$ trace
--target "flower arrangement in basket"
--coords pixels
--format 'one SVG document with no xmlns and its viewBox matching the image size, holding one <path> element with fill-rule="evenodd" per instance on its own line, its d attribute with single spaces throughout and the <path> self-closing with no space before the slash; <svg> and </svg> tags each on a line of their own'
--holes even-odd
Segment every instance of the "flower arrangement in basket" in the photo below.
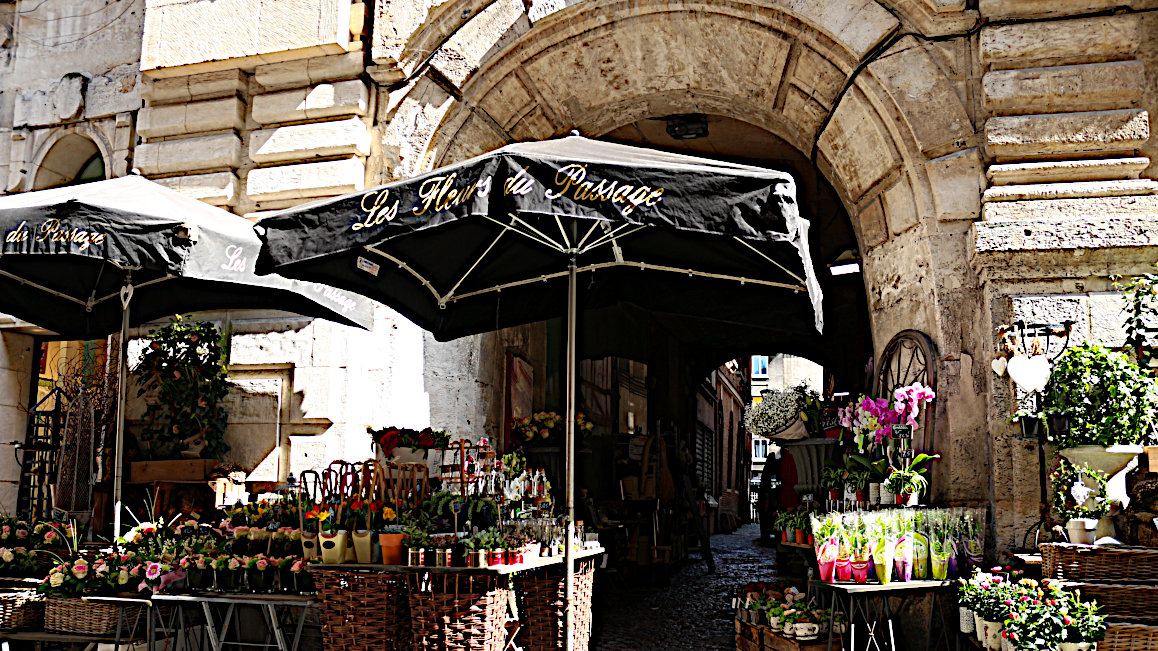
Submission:
<svg viewBox="0 0 1158 651">
<path fill-rule="evenodd" d="M 561 440 L 565 433 L 564 425 L 565 417 L 553 411 L 541 411 L 529 416 L 513 420 L 511 424 L 512 437 L 517 444 L 524 445 L 536 444 L 541 445 L 557 444 Z M 581 434 L 591 432 L 594 428 L 594 424 L 580 411 L 576 416 L 575 431 Z"/>
<path fill-rule="evenodd" d="M 41 575 L 38 562 L 34 553 L 23 547 L 0 547 L 0 576 L 7 577 L 29 577 Z"/>
<path fill-rule="evenodd" d="M 435 430 L 429 427 L 422 430 L 390 426 L 377 429 L 367 426 L 367 431 L 379 451 L 387 458 L 393 457 L 396 448 L 410 448 L 416 450 L 440 449 L 447 447 L 450 441 L 450 434 L 443 430 Z"/>
</svg>

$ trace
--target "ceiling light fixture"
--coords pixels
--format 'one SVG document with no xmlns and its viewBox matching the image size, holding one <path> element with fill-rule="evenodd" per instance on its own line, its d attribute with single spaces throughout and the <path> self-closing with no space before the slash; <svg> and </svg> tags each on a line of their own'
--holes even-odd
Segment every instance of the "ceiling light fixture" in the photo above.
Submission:
<svg viewBox="0 0 1158 651">
<path fill-rule="evenodd" d="M 667 134 L 675 140 L 688 140 L 706 137 L 710 134 L 706 114 L 688 114 L 670 115 L 665 117 Z"/>
</svg>

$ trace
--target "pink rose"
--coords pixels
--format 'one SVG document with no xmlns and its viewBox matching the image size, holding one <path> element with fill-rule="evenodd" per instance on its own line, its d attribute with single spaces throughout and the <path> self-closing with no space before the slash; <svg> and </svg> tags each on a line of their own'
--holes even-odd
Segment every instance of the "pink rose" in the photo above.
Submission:
<svg viewBox="0 0 1158 651">
<path fill-rule="evenodd" d="M 87 576 L 89 568 L 87 564 L 83 561 L 77 561 L 73 566 L 71 572 L 78 579 L 83 579 Z"/>
<path fill-rule="evenodd" d="M 255 564 L 256 565 L 256 569 L 261 570 L 266 570 L 268 566 L 268 562 L 264 559 L 258 559 Z"/>
</svg>

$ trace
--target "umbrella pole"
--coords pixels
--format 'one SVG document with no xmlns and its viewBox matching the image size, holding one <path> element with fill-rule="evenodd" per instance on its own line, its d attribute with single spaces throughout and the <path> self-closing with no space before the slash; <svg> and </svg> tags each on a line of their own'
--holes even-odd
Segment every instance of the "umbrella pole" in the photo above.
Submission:
<svg viewBox="0 0 1158 651">
<path fill-rule="evenodd" d="M 565 566 L 565 609 L 566 651 L 573 651 L 575 634 L 573 538 L 575 534 L 575 506 L 574 459 L 576 408 L 576 379 L 577 375 L 576 350 L 577 320 L 577 271 L 576 258 L 573 252 L 568 269 L 566 386 L 565 469 L 567 516 L 564 558 Z"/>
<path fill-rule="evenodd" d="M 114 540 L 121 535 L 122 512 L 123 456 L 123 448 L 125 421 L 125 409 L 127 386 L 127 344 L 130 313 L 129 304 L 133 291 L 131 284 L 125 284 L 120 293 L 122 308 L 122 321 L 120 334 L 117 403 L 117 415 L 114 448 L 113 500 L 114 504 L 113 535 Z"/>
</svg>

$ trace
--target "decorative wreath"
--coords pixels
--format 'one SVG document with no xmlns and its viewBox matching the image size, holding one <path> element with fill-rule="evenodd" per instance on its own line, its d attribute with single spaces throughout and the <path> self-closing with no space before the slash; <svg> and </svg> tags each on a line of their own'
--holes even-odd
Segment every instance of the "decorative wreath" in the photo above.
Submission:
<svg viewBox="0 0 1158 651">
<path fill-rule="evenodd" d="M 1079 466 L 1062 459 L 1051 475 L 1051 485 L 1053 490 L 1052 509 L 1055 515 L 1064 522 L 1076 518 L 1086 518 L 1097 519 L 1107 514 L 1110 508 L 1110 503 L 1104 495 L 1108 479 L 1106 473 L 1092 468 L 1085 464 Z M 1093 496 L 1095 505 L 1091 508 L 1084 505 Z"/>
</svg>

